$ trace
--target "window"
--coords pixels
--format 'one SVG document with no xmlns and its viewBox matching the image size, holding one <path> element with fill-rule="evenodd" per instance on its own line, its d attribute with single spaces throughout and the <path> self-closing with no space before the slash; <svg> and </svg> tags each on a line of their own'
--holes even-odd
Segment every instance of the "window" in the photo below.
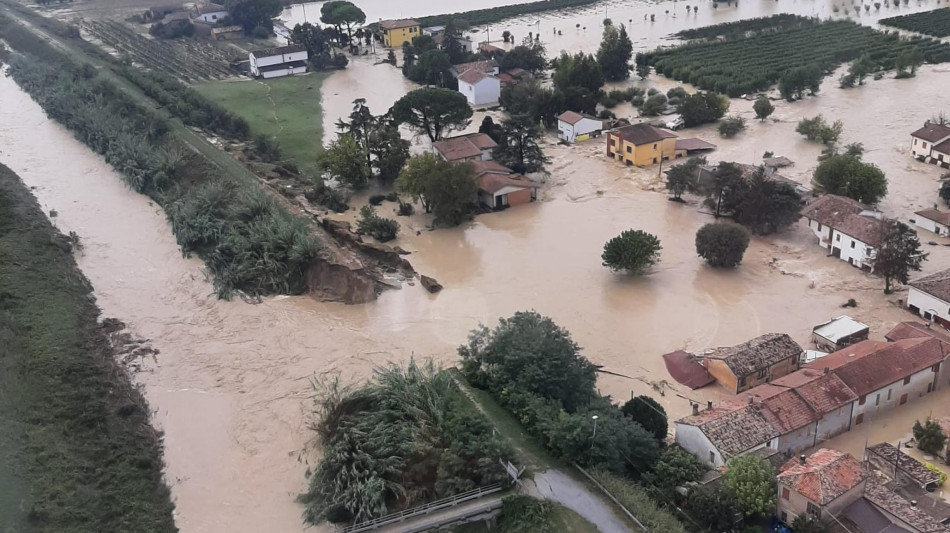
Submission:
<svg viewBox="0 0 950 533">
<path fill-rule="evenodd" d="M 653 149 L 656 150 L 658 146 L 656 143 L 653 145 Z"/>
<path fill-rule="evenodd" d="M 933 383 L 928 383 L 927 389 L 927 393 L 929 393 L 932 391 L 933 387 Z M 904 396 L 906 397 L 906 393 Z"/>
<path fill-rule="evenodd" d="M 781 516 L 780 518 L 783 523 L 788 523 L 788 518 L 786 510 L 781 512 Z"/>
<path fill-rule="evenodd" d="M 927 148 L 927 144 L 926 142 L 922 142 L 922 148 L 926 149 Z"/>
<path fill-rule="evenodd" d="M 821 509 L 816 505 L 808 501 L 807 506 L 807 511 L 808 515 L 814 518 L 820 518 L 821 513 Z"/>
<path fill-rule="evenodd" d="M 891 389 L 888 389 L 887 397 L 887 401 L 891 401 L 892 391 Z"/>
<path fill-rule="evenodd" d="M 787 500 L 789 500 L 790 494 L 788 488 L 784 488 L 783 486 L 782 493 L 782 499 Z"/>
<path fill-rule="evenodd" d="M 715 453 L 712 451 L 710 451 L 709 454 L 709 462 L 713 464 L 715 464 Z"/>
<path fill-rule="evenodd" d="M 940 364 L 939 362 L 934 365 L 933 369 L 934 373 L 939 372 L 941 363 Z"/>
<path fill-rule="evenodd" d="M 746 376 L 742 376 L 739 381 L 739 386 L 745 386 L 746 382 Z"/>
<path fill-rule="evenodd" d="M 631 146 L 627 146 L 626 148 L 626 152 L 628 153 L 632 153 L 632 150 Z"/>
<path fill-rule="evenodd" d="M 767 369 L 762 369 L 758 371 L 757 376 L 758 379 L 762 379 L 762 378 L 766 377 L 767 371 Z"/>
<path fill-rule="evenodd" d="M 860 425 L 863 421 L 863 417 L 864 417 L 863 413 L 861 414 L 859 414 L 855 419 L 855 425 Z"/>
<path fill-rule="evenodd" d="M 855 248 L 855 243 L 853 240 L 850 244 L 850 246 L 852 249 Z"/>
<path fill-rule="evenodd" d="M 836 234 L 836 241 L 840 242 L 840 234 Z"/>
<path fill-rule="evenodd" d="M 903 382 L 903 386 L 904 384 L 905 386 L 909 384 L 911 379 L 909 376 L 905 378 Z"/>
<path fill-rule="evenodd" d="M 875 406 L 878 406 L 880 402 L 880 396 L 879 392 L 876 396 Z"/>
<path fill-rule="evenodd" d="M 819 222 L 817 226 L 817 229 L 820 233 L 822 229 L 822 224 Z"/>
<path fill-rule="evenodd" d="M 859 405 L 864 405 L 866 400 L 866 396 L 861 396 L 859 400 Z"/>
</svg>

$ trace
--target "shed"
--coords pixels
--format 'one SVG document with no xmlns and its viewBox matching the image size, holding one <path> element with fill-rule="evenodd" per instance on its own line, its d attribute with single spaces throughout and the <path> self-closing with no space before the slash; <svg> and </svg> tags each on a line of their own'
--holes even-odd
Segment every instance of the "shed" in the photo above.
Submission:
<svg viewBox="0 0 950 533">
<path fill-rule="evenodd" d="M 571 111 L 566 111 L 558 117 L 558 137 L 562 140 L 571 143 L 578 141 L 586 140 L 592 136 L 598 136 L 603 129 L 603 120 L 584 114 Z"/>
<path fill-rule="evenodd" d="M 686 138 L 684 139 L 677 139 L 676 142 L 675 147 L 677 151 L 684 150 L 687 155 L 698 152 L 705 151 L 714 150 L 717 146 L 698 138 Z"/>
<path fill-rule="evenodd" d="M 869 326 L 857 321 L 847 315 L 842 315 L 813 328 L 812 339 L 816 347 L 833 352 L 860 341 L 867 340 L 869 336 Z"/>
</svg>

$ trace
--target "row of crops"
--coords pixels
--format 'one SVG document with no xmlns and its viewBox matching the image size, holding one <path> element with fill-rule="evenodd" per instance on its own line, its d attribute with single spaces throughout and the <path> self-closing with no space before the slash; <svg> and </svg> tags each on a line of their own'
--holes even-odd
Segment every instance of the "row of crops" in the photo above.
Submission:
<svg viewBox="0 0 950 533">
<path fill-rule="evenodd" d="M 950 36 L 950 8 L 942 8 L 935 10 L 900 16 L 893 17 L 880 20 L 880 24 L 916 32 L 941 38 Z"/>
<path fill-rule="evenodd" d="M 778 14 L 773 16 L 748 19 L 738 21 L 707 26 L 680 31 L 675 36 L 686 40 L 709 39 L 724 37 L 742 37 L 752 33 L 759 33 L 765 31 L 776 31 L 792 27 L 800 27 L 804 25 L 815 25 L 821 21 L 816 18 L 807 18 L 792 14 Z"/>
<path fill-rule="evenodd" d="M 142 67 L 162 72 L 189 81 L 227 78 L 234 75 L 229 69 L 229 57 L 221 50 L 209 43 L 186 39 L 172 42 L 150 39 L 136 32 L 120 22 L 109 20 L 84 21 L 83 29 L 104 44 L 114 49 L 123 56 Z"/>
<path fill-rule="evenodd" d="M 777 82 L 785 72 L 800 67 L 817 66 L 827 75 L 841 64 L 867 53 L 877 69 L 894 69 L 897 58 L 915 48 L 919 50 L 926 63 L 950 62 L 950 45 L 925 37 L 902 38 L 895 33 L 880 32 L 852 22 L 840 20 L 819 22 L 800 17 L 802 24 L 794 24 L 783 15 L 777 25 L 770 28 L 758 21 L 758 30 L 750 30 L 741 36 L 712 41 L 698 41 L 667 49 L 661 49 L 641 55 L 640 60 L 645 60 L 664 76 L 734 97 L 747 93 L 766 90 Z M 706 35 L 716 35 L 716 29 L 708 29 Z"/>
</svg>

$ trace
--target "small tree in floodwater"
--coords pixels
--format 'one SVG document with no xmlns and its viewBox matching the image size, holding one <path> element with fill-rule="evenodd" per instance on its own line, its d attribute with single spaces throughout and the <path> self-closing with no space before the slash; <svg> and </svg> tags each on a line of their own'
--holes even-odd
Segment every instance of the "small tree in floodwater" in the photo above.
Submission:
<svg viewBox="0 0 950 533">
<path fill-rule="evenodd" d="M 658 237 L 640 230 L 627 230 L 605 244 L 602 256 L 603 264 L 615 271 L 623 270 L 631 274 L 640 274 L 659 260 L 659 255 L 662 248 Z"/>
<path fill-rule="evenodd" d="M 922 252 L 916 231 L 905 224 L 895 220 L 884 221 L 884 237 L 880 248 L 874 261 L 874 271 L 884 277 L 885 281 L 884 293 L 889 294 L 892 280 L 907 284 L 911 272 L 920 271 L 922 262 L 927 259 L 929 254 Z"/>
<path fill-rule="evenodd" d="M 741 262 L 750 240 L 749 233 L 745 228 L 737 224 L 729 222 L 718 222 L 704 225 L 696 234 L 695 243 L 697 254 L 708 262 L 713 267 L 731 268 L 736 266 Z"/>
</svg>

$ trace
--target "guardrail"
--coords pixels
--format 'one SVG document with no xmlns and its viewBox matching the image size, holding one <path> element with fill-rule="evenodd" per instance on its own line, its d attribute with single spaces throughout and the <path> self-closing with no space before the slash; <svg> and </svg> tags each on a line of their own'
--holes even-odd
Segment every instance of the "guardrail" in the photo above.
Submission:
<svg viewBox="0 0 950 533">
<path fill-rule="evenodd" d="M 496 483 L 422 505 L 375 519 L 348 526 L 343 529 L 343 533 L 357 533 L 374 530 L 387 525 L 404 521 L 413 517 L 430 514 L 435 511 L 455 506 L 461 503 L 481 498 L 488 495 L 502 491 L 504 487 L 503 483 Z"/>
</svg>

